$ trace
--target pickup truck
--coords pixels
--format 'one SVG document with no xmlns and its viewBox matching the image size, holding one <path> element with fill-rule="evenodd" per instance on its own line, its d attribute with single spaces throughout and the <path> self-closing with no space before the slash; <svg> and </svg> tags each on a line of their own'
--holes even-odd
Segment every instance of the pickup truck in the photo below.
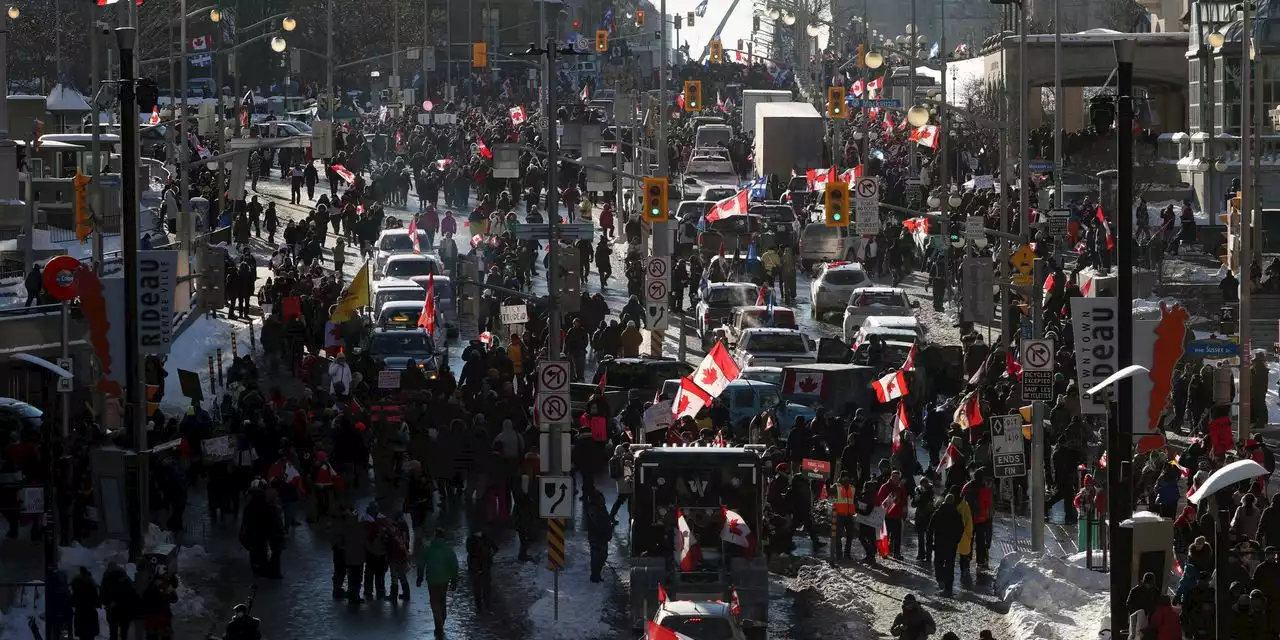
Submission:
<svg viewBox="0 0 1280 640">
<path fill-rule="evenodd" d="M 604 382 L 604 397 L 610 409 L 610 416 L 615 415 L 625 407 L 629 390 L 651 390 L 660 388 L 664 380 L 682 378 L 693 373 L 694 367 L 684 362 L 670 358 L 617 358 L 605 357 L 598 365 L 592 383 L 570 383 L 570 394 L 571 414 L 575 419 L 583 412 L 590 397 L 599 391 L 601 382 Z M 646 392 L 641 398 L 647 402 L 651 399 Z"/>
<path fill-rule="evenodd" d="M 743 331 L 750 328 L 766 327 L 790 329 L 798 329 L 794 310 L 788 307 L 771 307 L 755 305 L 734 307 L 731 311 L 728 320 L 722 325 L 712 330 L 715 336 L 724 340 L 727 346 L 731 348 L 736 345 Z"/>
<path fill-rule="evenodd" d="M 756 366 L 785 366 L 794 364 L 813 363 L 817 361 L 817 354 L 812 340 L 797 329 L 761 328 L 751 328 L 743 331 L 732 353 L 739 367 Z"/>
</svg>

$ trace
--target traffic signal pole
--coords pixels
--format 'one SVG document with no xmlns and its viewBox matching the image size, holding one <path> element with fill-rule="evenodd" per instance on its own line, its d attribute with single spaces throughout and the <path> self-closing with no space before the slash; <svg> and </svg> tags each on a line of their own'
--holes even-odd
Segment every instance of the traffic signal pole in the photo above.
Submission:
<svg viewBox="0 0 1280 640">
<path fill-rule="evenodd" d="M 660 64 L 658 82 L 659 95 L 658 126 L 656 137 L 657 160 L 659 177 L 670 179 L 670 174 L 667 141 L 667 112 L 670 107 L 667 90 L 668 56 L 669 43 L 667 37 L 667 0 L 660 0 L 659 13 L 661 18 L 659 32 Z M 668 222 L 657 222 L 652 224 L 652 230 L 649 240 L 649 255 L 670 256 L 672 251 Z M 649 331 L 649 354 L 659 358 L 662 354 L 663 334 L 658 331 Z M 679 339 L 683 342 L 685 338 L 683 328 L 685 324 L 682 319 Z"/>
</svg>

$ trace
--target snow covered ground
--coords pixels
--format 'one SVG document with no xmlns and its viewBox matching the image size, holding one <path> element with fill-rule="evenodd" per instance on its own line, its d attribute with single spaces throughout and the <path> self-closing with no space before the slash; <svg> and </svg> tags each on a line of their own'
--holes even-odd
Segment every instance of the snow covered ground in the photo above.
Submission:
<svg viewBox="0 0 1280 640">
<path fill-rule="evenodd" d="M 1215 268 L 1170 258 L 1164 261 L 1161 274 L 1163 282 L 1206 284 L 1215 284 L 1219 282 L 1226 276 L 1227 272 L 1225 265 L 1221 265 Z"/>
<path fill-rule="evenodd" d="M 229 320 L 223 317 L 212 318 L 204 313 L 173 342 L 166 366 L 169 375 L 165 381 L 164 397 L 161 403 L 161 411 L 182 413 L 189 405 L 189 401 L 183 396 L 177 370 L 182 369 L 194 371 L 199 375 L 205 399 L 205 406 L 215 399 L 210 387 L 209 356 L 215 356 L 216 368 L 216 349 L 223 349 L 223 371 L 230 367 L 232 356 L 231 345 L 233 334 L 237 342 L 236 349 L 241 356 L 247 353 L 251 345 L 249 337 L 250 327 L 255 327 L 254 332 L 261 329 L 261 319 L 256 319 L 252 325 L 246 322 Z"/>
<path fill-rule="evenodd" d="M 569 565 L 561 572 L 559 581 L 558 618 L 556 614 L 556 601 L 553 590 L 553 573 L 542 563 L 530 563 L 522 566 L 517 584 L 534 592 L 537 598 L 529 608 L 528 613 L 534 640 L 590 640 L 614 637 L 615 633 L 607 617 L 605 606 L 612 593 L 611 579 L 596 584 L 589 581 L 590 572 L 589 565 L 590 551 L 584 535 L 566 539 L 565 555 Z"/>
<path fill-rule="evenodd" d="M 82 245 L 78 240 L 72 240 L 60 242 L 52 242 L 50 232 L 42 229 L 36 229 L 34 239 L 34 249 L 38 251 L 59 251 L 78 259 L 85 259 L 92 255 L 92 241 Z M 15 306 L 25 304 L 26 296 L 24 285 L 24 276 L 16 275 L 0 279 L 0 308 Z M 103 238 L 104 252 L 120 251 L 121 239 L 118 235 Z M 23 249 L 18 239 L 0 241 L 0 252 L 19 252 Z"/>
<path fill-rule="evenodd" d="M 1096 637 L 1108 614 L 1108 575 L 1085 568 L 1085 551 L 1063 559 L 1050 555 L 1015 552 L 1006 556 L 1000 563 L 996 581 L 997 593 L 1009 608 L 1005 617 L 1009 625 L 1009 637 L 1018 640 L 1080 640 Z"/>
</svg>

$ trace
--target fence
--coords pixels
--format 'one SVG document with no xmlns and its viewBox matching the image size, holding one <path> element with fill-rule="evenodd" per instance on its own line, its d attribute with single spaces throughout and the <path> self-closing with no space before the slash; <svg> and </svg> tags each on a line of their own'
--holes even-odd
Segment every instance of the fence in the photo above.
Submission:
<svg viewBox="0 0 1280 640">
<path fill-rule="evenodd" d="M 51 225 L 46 222 L 36 224 L 37 229 L 47 230 L 49 237 L 49 242 L 54 243 L 68 242 L 76 239 L 76 230 Z M 103 216 L 102 233 L 103 238 L 119 236 L 122 225 L 122 216 L 118 214 Z"/>
<path fill-rule="evenodd" d="M 0 612 L 7 617 L 13 612 L 27 612 L 28 618 L 25 622 L 31 630 L 31 638 L 36 639 L 41 638 L 41 630 L 34 617 L 35 613 L 43 614 L 45 607 L 45 584 L 36 582 L 24 583 L 0 583 Z M 12 639 L 17 640 L 25 636 L 17 636 Z M 8 628 L 13 629 L 11 624 Z"/>
</svg>

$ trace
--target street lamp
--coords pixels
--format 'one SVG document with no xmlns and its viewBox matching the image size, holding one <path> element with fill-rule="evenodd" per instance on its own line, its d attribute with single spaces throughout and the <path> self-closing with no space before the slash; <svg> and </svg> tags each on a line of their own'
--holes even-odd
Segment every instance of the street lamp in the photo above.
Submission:
<svg viewBox="0 0 1280 640">
<path fill-rule="evenodd" d="M 1225 42 L 1225 36 L 1219 31 L 1214 31 L 1208 35 L 1207 40 L 1208 44 L 1215 48 L 1221 48 Z"/>
<path fill-rule="evenodd" d="M 781 16 L 781 13 L 778 8 L 774 7 L 770 7 L 767 12 L 768 17 L 774 20 L 778 20 Z"/>
<path fill-rule="evenodd" d="M 816 24 L 808 24 L 806 27 L 806 33 L 811 37 L 817 37 L 820 31 L 820 27 Z"/>
<path fill-rule="evenodd" d="M 216 23 L 220 22 L 222 18 L 222 14 L 220 9 L 216 8 L 211 9 L 209 13 L 209 17 L 210 21 Z"/>
<path fill-rule="evenodd" d="M 381 76 L 380 71 L 376 70 L 370 72 L 370 77 L 373 78 L 378 78 Z"/>
<path fill-rule="evenodd" d="M 796 15 L 791 13 L 787 13 L 782 16 L 782 21 L 788 26 L 794 25 L 797 19 Z"/>
<path fill-rule="evenodd" d="M 910 125 L 917 128 L 924 126 L 929 122 L 929 112 L 925 107 L 919 106 L 912 106 L 907 113 L 907 120 Z"/>
<path fill-rule="evenodd" d="M 7 11 L 8 18 L 12 20 L 17 20 L 20 16 L 21 13 L 19 7 L 15 6 L 10 6 Z"/>
<path fill-rule="evenodd" d="M 963 202 L 962 197 L 957 193 L 952 192 L 948 199 L 948 203 L 951 208 L 958 208 Z"/>
<path fill-rule="evenodd" d="M 864 54 L 864 63 L 868 69 L 878 69 L 883 65 L 884 61 L 883 55 L 875 50 Z"/>
<path fill-rule="evenodd" d="M 287 44 L 284 38 L 277 36 L 271 39 L 270 45 L 272 50 L 277 53 L 285 51 Z"/>
<path fill-rule="evenodd" d="M 1220 172 L 1225 172 L 1227 165 L 1223 159 L 1219 158 L 1214 163 L 1214 167 L 1216 171 Z"/>
<path fill-rule="evenodd" d="M 291 17 L 285 17 L 282 22 L 282 27 L 284 31 L 289 32 L 293 31 L 296 27 L 296 20 Z"/>
<path fill-rule="evenodd" d="M 935 210 L 939 208 L 941 204 L 941 199 L 935 195 L 930 195 L 927 199 L 927 203 L 930 208 Z"/>
</svg>

